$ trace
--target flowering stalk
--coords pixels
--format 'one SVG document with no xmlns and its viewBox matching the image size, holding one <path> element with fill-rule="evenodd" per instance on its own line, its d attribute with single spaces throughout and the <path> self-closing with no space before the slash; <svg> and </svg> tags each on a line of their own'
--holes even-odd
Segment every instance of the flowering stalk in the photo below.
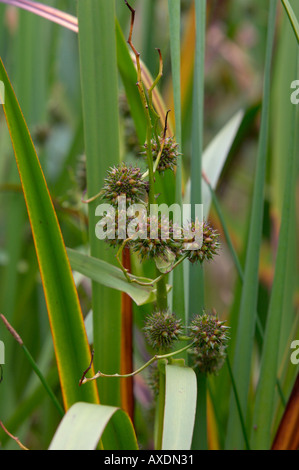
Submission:
<svg viewBox="0 0 299 470">
<path fill-rule="evenodd" d="M 151 143 L 153 128 L 149 111 L 149 107 L 146 98 L 143 85 L 141 72 L 140 57 L 140 53 L 138 53 L 132 42 L 132 36 L 135 18 L 135 11 L 129 4 L 127 0 L 124 0 L 131 12 L 131 21 L 129 37 L 127 41 L 131 48 L 134 54 L 136 59 L 137 75 L 137 85 L 138 89 L 145 113 L 145 115 L 147 126 L 146 136 L 147 146 L 147 160 L 149 175 L 149 204 L 155 204 L 154 189 L 154 182 L 153 163 Z"/>
<path fill-rule="evenodd" d="M 125 378 L 132 377 L 138 374 L 144 370 L 156 361 L 165 360 L 169 359 L 176 355 L 180 354 L 185 351 L 192 347 L 193 343 L 190 343 L 184 347 L 179 350 L 164 354 L 156 354 L 148 361 L 142 366 L 133 372 L 128 374 L 117 374 L 119 373 L 111 374 L 106 374 L 102 372 L 98 371 L 93 377 L 83 377 L 80 381 L 80 385 L 97 379 L 102 377 L 111 378 Z"/>
</svg>

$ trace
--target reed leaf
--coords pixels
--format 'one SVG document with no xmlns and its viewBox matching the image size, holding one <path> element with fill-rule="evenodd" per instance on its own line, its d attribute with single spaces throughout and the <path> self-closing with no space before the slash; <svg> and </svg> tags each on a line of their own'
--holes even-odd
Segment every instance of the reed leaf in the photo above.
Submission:
<svg viewBox="0 0 299 470">
<path fill-rule="evenodd" d="M 84 390 L 78 388 L 78 381 L 89 360 L 89 349 L 81 310 L 78 297 L 63 240 L 46 182 L 27 127 L 20 108 L 2 62 L 0 60 L 0 80 L 5 84 L 5 103 L 3 107 L 13 146 L 27 208 L 37 255 L 48 311 L 65 409 L 69 408 L 76 401 L 98 402 L 96 387 L 92 386 Z"/>
</svg>

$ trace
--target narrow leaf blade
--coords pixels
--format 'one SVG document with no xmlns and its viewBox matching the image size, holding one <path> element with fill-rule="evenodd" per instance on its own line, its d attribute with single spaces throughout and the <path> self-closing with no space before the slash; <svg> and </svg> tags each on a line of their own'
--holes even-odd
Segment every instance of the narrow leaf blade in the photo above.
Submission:
<svg viewBox="0 0 299 470">
<path fill-rule="evenodd" d="M 89 349 L 81 310 L 78 297 L 60 229 L 47 186 L 36 152 L 20 108 L 7 75 L 3 64 L 0 59 L 0 80 L 5 84 L 5 105 L 3 106 L 13 146 L 27 208 L 41 274 L 53 339 L 65 408 L 67 409 L 74 403 L 79 400 L 98 402 L 96 387 L 92 386 L 85 390 L 78 388 L 78 381 L 89 360 Z"/>
</svg>

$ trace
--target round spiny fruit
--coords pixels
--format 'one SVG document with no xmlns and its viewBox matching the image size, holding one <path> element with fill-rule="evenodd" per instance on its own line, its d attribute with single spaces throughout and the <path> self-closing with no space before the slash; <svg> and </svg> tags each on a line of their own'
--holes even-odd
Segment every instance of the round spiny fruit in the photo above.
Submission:
<svg viewBox="0 0 299 470">
<path fill-rule="evenodd" d="M 180 237 L 181 232 L 172 221 L 169 221 L 167 217 L 159 215 L 160 216 L 148 216 L 146 222 L 144 229 L 130 244 L 134 252 L 137 252 L 141 259 L 151 258 L 149 259 L 157 258 L 164 259 L 166 262 L 173 254 L 175 257 L 179 254 L 182 247 L 182 241 Z"/>
<path fill-rule="evenodd" d="M 162 311 L 160 312 L 155 312 L 147 317 L 146 323 L 144 329 L 146 339 L 148 343 L 154 350 L 159 351 L 167 351 L 171 348 L 173 344 L 178 338 L 182 333 L 181 320 L 177 319 L 174 314 L 170 313 L 167 311 Z"/>
<path fill-rule="evenodd" d="M 179 155 L 178 149 L 178 145 L 175 141 L 174 137 L 166 137 L 165 140 L 164 145 L 157 169 L 158 172 L 163 172 L 169 169 L 173 171 L 177 163 L 177 159 Z M 157 158 L 163 141 L 163 139 L 160 135 L 159 138 L 159 145 L 156 144 L 158 143 L 154 140 L 151 141 L 152 147 L 152 154 L 154 162 Z M 147 145 L 145 142 L 144 146 L 145 150 L 141 155 L 146 155 Z"/>
<path fill-rule="evenodd" d="M 187 259 L 192 263 L 200 262 L 201 264 L 203 261 L 213 259 L 213 256 L 218 254 L 219 246 L 219 236 L 218 232 L 211 227 L 207 222 L 203 222 L 202 232 L 203 230 L 202 244 L 200 248 L 193 247 L 193 249 L 188 249 L 189 243 L 187 243 L 183 253 L 187 254 Z M 191 224 L 191 233 L 195 233 L 195 224 L 193 221 Z M 201 228 L 197 229 L 201 231 Z"/>
<path fill-rule="evenodd" d="M 226 355 L 225 350 L 229 339 L 225 331 L 229 328 L 224 325 L 225 321 L 221 321 L 214 315 L 203 313 L 203 315 L 196 316 L 191 323 L 189 336 L 194 342 L 194 347 L 191 349 L 190 353 L 193 357 L 195 365 L 204 373 L 216 373 L 222 366 Z"/>
<path fill-rule="evenodd" d="M 118 166 L 110 168 L 107 176 L 104 182 L 104 186 L 102 190 L 102 197 L 110 201 L 112 204 L 117 205 L 119 196 L 126 196 L 126 202 L 127 206 L 131 204 L 138 203 L 144 196 L 148 186 L 148 183 L 142 180 L 142 174 L 140 168 L 131 167 L 123 163 Z"/>
<path fill-rule="evenodd" d="M 203 352 L 207 351 L 211 351 L 218 350 L 222 347 L 226 347 L 228 340 L 226 333 L 228 327 L 224 325 L 226 321 L 220 321 L 215 314 L 211 314 L 203 313 L 203 315 L 199 315 L 194 318 L 191 323 L 189 328 L 190 330 L 189 336 L 194 342 L 196 347 L 200 348 Z"/>
<path fill-rule="evenodd" d="M 193 358 L 194 366 L 199 368 L 200 371 L 204 374 L 217 374 L 222 367 L 224 363 L 226 356 L 225 348 L 222 347 L 218 350 L 214 350 L 207 352 L 208 351 L 203 352 L 200 348 L 194 348 L 189 352 Z"/>
</svg>

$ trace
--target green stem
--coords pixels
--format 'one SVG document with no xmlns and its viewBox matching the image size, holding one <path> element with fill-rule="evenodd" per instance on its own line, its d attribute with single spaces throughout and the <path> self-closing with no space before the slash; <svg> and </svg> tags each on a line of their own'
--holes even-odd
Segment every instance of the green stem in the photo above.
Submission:
<svg viewBox="0 0 299 470">
<path fill-rule="evenodd" d="M 127 374 L 106 374 L 99 371 L 93 377 L 89 378 L 83 377 L 80 382 L 80 384 L 84 384 L 88 382 L 96 379 L 101 377 L 110 378 L 127 378 L 132 377 L 136 375 L 141 372 L 153 363 L 153 362 L 161 360 L 169 359 L 176 355 L 180 354 L 185 351 L 192 347 L 192 345 L 195 343 L 193 342 L 176 351 L 160 355 L 156 355 L 154 356 L 142 366 L 138 369 L 131 373 Z M 88 368 L 87 371 L 89 370 Z"/>
<path fill-rule="evenodd" d="M 207 377 L 198 370 L 196 370 L 197 386 L 197 399 L 196 416 L 194 430 L 192 445 L 193 450 L 208 450 L 207 429 Z"/>
<path fill-rule="evenodd" d="M 48 394 L 53 403 L 57 409 L 60 415 L 63 417 L 65 413 L 63 409 L 46 380 L 33 358 L 31 354 L 25 345 L 23 343 L 22 347 L 25 354 L 34 371 L 40 380 L 40 381 Z"/>
<path fill-rule="evenodd" d="M 51 389 L 39 368 L 28 349 L 24 344 L 22 339 L 5 317 L 4 315 L 0 314 L 0 317 L 8 330 L 13 337 L 19 344 L 22 348 L 26 356 L 34 371 L 39 378 L 42 384 L 59 412 L 61 416 L 64 416 L 64 411 L 62 407 Z"/>
<path fill-rule="evenodd" d="M 163 311 L 167 310 L 168 304 L 167 293 L 166 280 L 166 276 L 163 276 L 157 283 L 157 307 L 159 311 Z M 157 273 L 159 276 L 159 272 L 157 269 Z"/>
<path fill-rule="evenodd" d="M 163 365 L 158 363 L 159 373 L 159 393 L 157 406 L 156 423 L 155 447 L 155 450 L 162 450 L 163 433 L 164 421 L 165 399 L 165 367 L 163 372 L 162 369 Z M 160 364 L 160 369 L 159 367 Z"/>
</svg>

